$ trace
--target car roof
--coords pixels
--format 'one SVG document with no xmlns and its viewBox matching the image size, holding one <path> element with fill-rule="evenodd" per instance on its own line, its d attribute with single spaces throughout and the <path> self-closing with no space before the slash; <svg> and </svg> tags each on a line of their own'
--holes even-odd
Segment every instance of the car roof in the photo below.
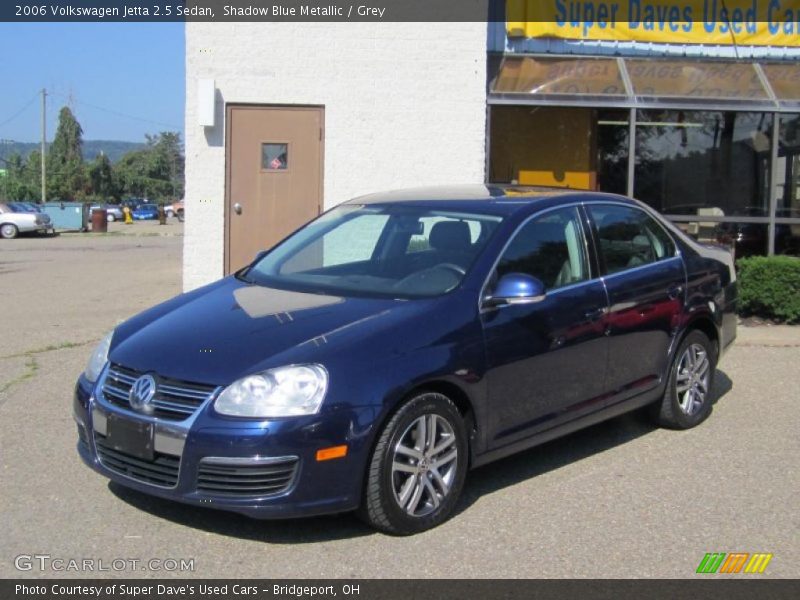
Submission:
<svg viewBox="0 0 800 600">
<path fill-rule="evenodd" d="M 550 187 L 485 184 L 440 186 L 401 189 L 369 194 L 352 199 L 346 204 L 382 204 L 405 203 L 435 208 L 458 210 L 476 210 L 493 214 L 508 214 L 532 208 L 545 208 L 575 202 L 611 200 L 636 204 L 636 202 L 624 196 L 599 192 Z"/>
</svg>

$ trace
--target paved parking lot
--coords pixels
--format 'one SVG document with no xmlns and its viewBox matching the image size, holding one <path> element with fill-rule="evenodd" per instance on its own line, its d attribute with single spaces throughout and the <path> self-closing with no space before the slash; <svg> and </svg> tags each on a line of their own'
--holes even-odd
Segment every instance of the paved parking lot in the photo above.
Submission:
<svg viewBox="0 0 800 600">
<path fill-rule="evenodd" d="M 226 513 L 181 506 L 126 490 L 90 472 L 77 457 L 70 403 L 74 379 L 83 368 L 94 341 L 123 318 L 180 291 L 181 225 L 112 225 L 112 235 L 70 234 L 52 238 L 29 238 L 0 242 L 0 519 L 0 576 L 88 576 L 77 572 L 16 571 L 14 557 L 39 553 L 66 559 L 194 559 L 194 577 L 691 577 L 705 552 L 773 552 L 766 576 L 800 577 L 800 419 L 798 405 L 800 329 L 740 329 L 740 340 L 721 365 L 715 410 L 710 420 L 689 433 L 654 429 L 640 413 L 619 418 L 471 473 L 458 516 L 436 530 L 410 538 L 393 538 L 373 532 L 348 515 L 284 522 L 259 522 Z M 127 570 L 128 577 L 188 574 Z"/>
</svg>

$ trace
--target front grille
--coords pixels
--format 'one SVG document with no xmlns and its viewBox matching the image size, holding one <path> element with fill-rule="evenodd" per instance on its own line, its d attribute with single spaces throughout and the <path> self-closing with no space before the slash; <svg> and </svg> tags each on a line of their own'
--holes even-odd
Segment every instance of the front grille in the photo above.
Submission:
<svg viewBox="0 0 800 600">
<path fill-rule="evenodd" d="M 277 459 L 266 462 L 251 464 L 238 464 L 232 463 L 226 464 L 218 459 L 202 459 L 199 465 L 197 489 L 208 494 L 234 496 L 262 496 L 279 494 L 287 490 L 291 485 L 297 471 L 298 457 L 287 457 L 283 459 Z"/>
<path fill-rule="evenodd" d="M 156 393 L 152 402 L 154 409 L 153 416 L 171 420 L 183 420 L 190 416 L 212 395 L 216 388 L 212 386 L 156 377 L 157 384 Z M 109 403 L 131 410 L 128 398 L 131 387 L 136 380 L 142 373 L 127 368 L 120 365 L 112 364 L 109 368 L 103 388 L 103 395 Z"/>
<path fill-rule="evenodd" d="M 166 487 L 174 487 L 177 483 L 180 464 L 180 457 L 157 453 L 152 461 L 134 457 L 116 450 L 106 443 L 106 437 L 95 432 L 94 439 L 98 457 L 101 464 L 108 469 L 114 472 L 145 483 Z"/>
</svg>

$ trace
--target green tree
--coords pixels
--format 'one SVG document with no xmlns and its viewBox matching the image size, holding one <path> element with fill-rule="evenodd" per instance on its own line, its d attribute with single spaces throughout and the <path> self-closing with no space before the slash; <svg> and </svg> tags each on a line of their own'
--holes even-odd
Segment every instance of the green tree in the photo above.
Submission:
<svg viewBox="0 0 800 600">
<path fill-rule="evenodd" d="M 107 201 L 111 198 L 119 202 L 120 196 L 117 181 L 112 164 L 106 154 L 100 153 L 93 162 L 89 164 L 87 170 L 91 186 L 91 195 L 95 201 Z"/>
<path fill-rule="evenodd" d="M 48 197 L 54 199 L 73 200 L 83 200 L 91 194 L 91 184 L 83 161 L 82 150 L 82 129 L 69 107 L 63 107 L 59 114 L 59 120 L 54 140 L 47 158 L 47 177 Z"/>
<path fill-rule="evenodd" d="M 18 200 L 27 201 L 37 201 L 40 197 L 40 156 L 39 152 L 33 152 L 26 161 L 20 154 L 13 154 L 8 157 L 5 166 L 7 172 L 6 176 L 0 179 L 0 199 L 8 201 Z"/>
<path fill-rule="evenodd" d="M 126 195 L 146 197 L 156 202 L 165 202 L 182 197 L 184 185 L 184 159 L 179 133 L 163 131 L 160 135 L 146 135 L 147 146 L 143 149 L 128 153 L 113 167 L 120 186 Z"/>
</svg>

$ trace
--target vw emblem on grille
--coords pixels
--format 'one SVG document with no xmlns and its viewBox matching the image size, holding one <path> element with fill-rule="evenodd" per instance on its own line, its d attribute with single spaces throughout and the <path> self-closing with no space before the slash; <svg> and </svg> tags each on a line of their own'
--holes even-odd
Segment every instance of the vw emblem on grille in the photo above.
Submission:
<svg viewBox="0 0 800 600">
<path fill-rule="evenodd" d="M 156 392 L 156 380 L 150 375 L 143 375 L 136 380 L 131 387 L 129 394 L 129 404 L 134 409 L 146 413 L 152 413 L 154 409 L 152 402 Z"/>
</svg>

